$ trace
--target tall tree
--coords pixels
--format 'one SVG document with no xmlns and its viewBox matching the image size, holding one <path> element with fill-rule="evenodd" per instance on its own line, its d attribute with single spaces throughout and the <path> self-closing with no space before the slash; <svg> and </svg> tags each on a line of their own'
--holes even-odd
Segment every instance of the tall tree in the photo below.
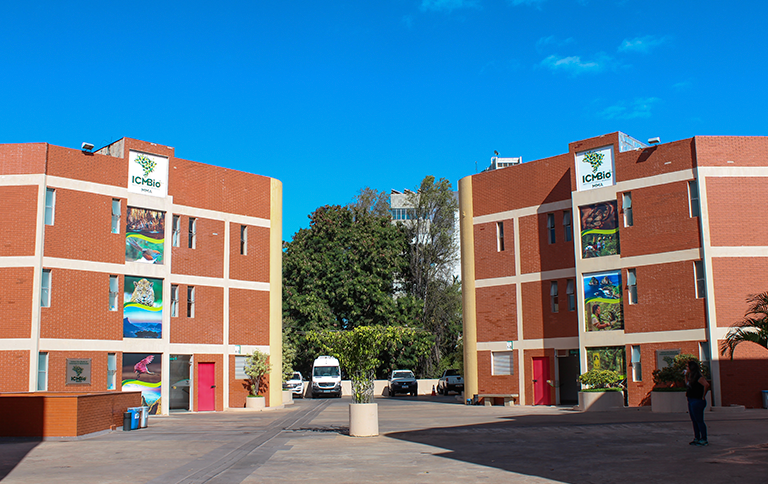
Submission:
<svg viewBox="0 0 768 484">
<path fill-rule="evenodd" d="M 409 194 L 408 202 L 413 209 L 413 218 L 401 223 L 406 231 L 409 242 L 408 250 L 409 264 L 404 283 L 405 291 L 423 303 L 421 320 L 423 328 L 435 336 L 435 343 L 432 354 L 421 369 L 425 374 L 435 374 L 440 368 L 440 363 L 444 356 L 457 350 L 461 331 L 461 285 L 454 273 L 459 260 L 458 244 L 456 240 L 458 203 L 450 182 L 445 179 L 436 180 L 434 176 L 426 176 L 417 191 Z"/>
<path fill-rule="evenodd" d="M 301 229 L 285 247 L 283 260 L 284 294 L 284 315 L 296 331 L 330 329 L 345 330 L 360 326 L 379 325 L 409 326 L 418 307 L 411 298 L 394 298 L 394 281 L 407 269 L 407 261 L 404 256 L 407 244 L 403 229 L 390 223 L 389 217 L 377 216 L 368 211 L 338 206 L 326 206 L 318 208 L 311 216 L 310 229 Z"/>
<path fill-rule="evenodd" d="M 369 212 L 375 216 L 384 217 L 390 217 L 390 199 L 389 194 L 385 191 L 378 191 L 369 187 L 365 187 L 358 192 L 353 202 L 347 206 L 357 211 Z"/>
</svg>

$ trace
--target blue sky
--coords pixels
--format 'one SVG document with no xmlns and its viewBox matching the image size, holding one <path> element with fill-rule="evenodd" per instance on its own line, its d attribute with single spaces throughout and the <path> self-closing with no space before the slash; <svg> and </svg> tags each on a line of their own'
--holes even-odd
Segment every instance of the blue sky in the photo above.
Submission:
<svg viewBox="0 0 768 484">
<path fill-rule="evenodd" d="M 529 161 L 566 152 L 569 142 L 620 130 L 643 141 L 659 135 L 663 142 L 699 135 L 768 135 L 766 83 L 768 79 L 767 3 L 691 1 L 491 0 L 285 1 L 276 2 L 15 2 L 4 5 L 0 23 L 0 143 L 45 142 L 78 149 L 83 140 L 100 147 L 125 136 L 175 147 L 178 157 L 274 177 L 284 182 L 284 240 L 309 223 L 308 215 L 322 204 L 347 204 L 362 186 L 382 190 L 415 188 L 426 174 L 449 179 L 456 188 L 459 179 L 487 166 L 494 150 Z"/>
</svg>

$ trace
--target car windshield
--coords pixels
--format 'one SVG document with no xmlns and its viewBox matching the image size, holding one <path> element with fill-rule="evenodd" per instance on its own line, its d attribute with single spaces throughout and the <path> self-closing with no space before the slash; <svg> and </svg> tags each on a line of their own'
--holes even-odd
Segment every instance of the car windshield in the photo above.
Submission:
<svg viewBox="0 0 768 484">
<path fill-rule="evenodd" d="M 313 373 L 314 377 L 339 377 L 339 368 L 334 366 L 325 367 L 323 366 L 314 367 L 314 371 Z"/>
<path fill-rule="evenodd" d="M 407 370 L 405 371 L 399 371 L 393 372 L 392 377 L 392 379 L 405 378 L 414 378 L 414 376 L 412 372 Z"/>
<path fill-rule="evenodd" d="M 294 372 L 292 378 L 291 376 L 291 380 L 302 380 L 302 377 L 300 373 L 298 372 Z"/>
<path fill-rule="evenodd" d="M 458 370 L 453 369 L 451 370 L 446 370 L 445 376 L 459 376 L 459 374 Z"/>
</svg>

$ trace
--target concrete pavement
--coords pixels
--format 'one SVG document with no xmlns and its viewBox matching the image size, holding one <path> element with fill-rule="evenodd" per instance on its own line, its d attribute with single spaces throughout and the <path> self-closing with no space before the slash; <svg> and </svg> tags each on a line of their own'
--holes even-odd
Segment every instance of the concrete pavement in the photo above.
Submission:
<svg viewBox="0 0 768 484">
<path fill-rule="evenodd" d="M 741 412 L 707 412 L 705 417 L 710 433 L 710 447 L 688 446 L 693 434 L 687 414 L 652 414 L 648 408 L 599 413 L 580 413 L 564 407 L 470 407 L 457 403 L 453 397 L 417 397 L 378 398 L 381 436 L 372 438 L 348 437 L 348 399 L 301 400 L 285 409 L 262 412 L 230 411 L 221 413 L 183 414 L 150 418 L 149 428 L 127 432 L 113 432 L 75 441 L 42 441 L 0 440 L 0 475 L 6 483 L 113 483 L 365 482 L 557 482 L 580 483 L 617 482 L 768 483 L 768 410 L 748 410 Z"/>
</svg>

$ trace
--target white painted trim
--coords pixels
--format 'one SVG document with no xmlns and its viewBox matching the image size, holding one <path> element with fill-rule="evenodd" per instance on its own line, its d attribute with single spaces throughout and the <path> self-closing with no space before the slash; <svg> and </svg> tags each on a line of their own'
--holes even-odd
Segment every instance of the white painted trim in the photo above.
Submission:
<svg viewBox="0 0 768 484">
<path fill-rule="evenodd" d="M 751 166 L 747 167 L 741 166 L 700 166 L 696 168 L 698 174 L 697 179 L 701 180 L 701 177 L 740 177 L 751 178 L 768 177 L 768 167 L 764 166 Z"/>
<path fill-rule="evenodd" d="M 29 338 L 0 338 L 0 351 L 9 351 L 13 350 L 22 351 L 31 351 L 33 346 L 33 341 Z"/>
<path fill-rule="evenodd" d="M 515 287 L 516 301 L 516 309 L 517 337 L 518 341 L 523 340 L 523 333 L 524 329 L 523 318 L 523 301 L 521 287 L 521 283 L 514 283 Z M 522 270 L 521 266 L 522 264 L 520 255 L 521 251 L 521 245 L 519 217 L 513 219 L 515 262 L 515 272 L 516 276 L 511 279 L 516 280 L 520 275 Z M 526 361 L 524 357 L 524 353 L 521 348 L 518 352 L 518 356 L 517 360 L 518 364 L 518 387 L 519 401 L 524 402 L 526 397 L 525 386 L 525 376 Z M 478 287 L 482 287 L 482 281 L 475 281 L 475 292 Z M 513 372 L 514 370 L 514 360 L 513 362 Z M 498 278 L 502 280 L 507 278 Z"/>
<path fill-rule="evenodd" d="M 46 180 L 46 174 L 20 174 L 18 175 L 0 175 L 0 186 L 25 186 L 44 185 Z"/>
<path fill-rule="evenodd" d="M 476 288 L 486 287 L 490 287 L 525 283 L 568 278 L 575 278 L 575 269 L 562 269 L 558 270 L 532 273 L 525 274 L 518 276 L 512 276 L 496 278 L 482 279 L 478 279 L 476 283 Z"/>
<path fill-rule="evenodd" d="M 569 200 L 564 200 L 535 206 L 531 206 L 518 209 L 479 216 L 473 218 L 473 224 L 478 224 L 514 219 L 521 217 L 536 215 L 538 214 L 570 209 L 571 204 Z"/>
<path fill-rule="evenodd" d="M 712 258 L 725 257 L 768 257 L 768 246 L 750 246 L 728 247 L 723 246 L 715 247 L 710 246 L 708 252 Z"/>
<path fill-rule="evenodd" d="M 572 337 L 553 338 L 535 339 L 529 339 L 513 341 L 513 350 L 548 349 L 574 349 L 578 348 L 578 337 Z M 507 341 L 488 341 L 486 342 L 477 342 L 477 351 L 512 351 L 507 348 Z"/>
<path fill-rule="evenodd" d="M 5 268 L 30 267 L 34 267 L 37 261 L 37 256 L 24 256 L 20 257 L 8 256 L 0 257 L 0 267 Z"/>
</svg>

